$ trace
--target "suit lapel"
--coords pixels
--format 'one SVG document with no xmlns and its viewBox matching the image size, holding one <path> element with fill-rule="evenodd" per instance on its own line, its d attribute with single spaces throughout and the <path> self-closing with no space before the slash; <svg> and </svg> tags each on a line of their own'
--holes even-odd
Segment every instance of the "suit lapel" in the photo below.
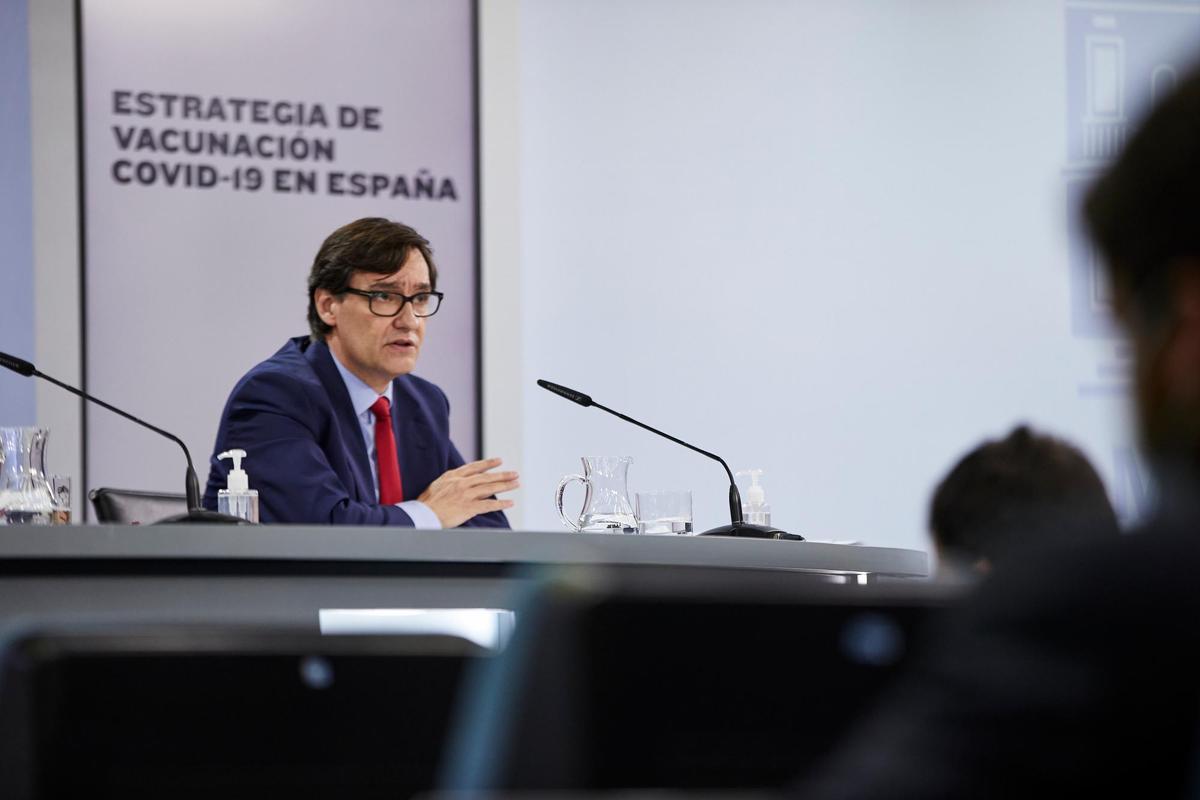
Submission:
<svg viewBox="0 0 1200 800">
<path fill-rule="evenodd" d="M 320 380 L 332 402 L 336 422 L 340 429 L 342 442 L 350 457 L 360 501 L 375 498 L 375 491 L 371 478 L 372 472 L 359 421 L 356 416 L 345 384 L 333 360 L 333 356 L 324 342 L 312 342 L 304 354 Z"/>
<path fill-rule="evenodd" d="M 393 401 L 392 420 L 395 433 L 405 499 L 416 499 L 418 487 L 427 487 L 438 475 L 430 473 L 436 466 L 431 455 L 426 452 L 429 448 L 430 434 L 427 417 L 420 400 L 410 387 L 408 380 L 403 376 L 393 381 Z"/>
</svg>

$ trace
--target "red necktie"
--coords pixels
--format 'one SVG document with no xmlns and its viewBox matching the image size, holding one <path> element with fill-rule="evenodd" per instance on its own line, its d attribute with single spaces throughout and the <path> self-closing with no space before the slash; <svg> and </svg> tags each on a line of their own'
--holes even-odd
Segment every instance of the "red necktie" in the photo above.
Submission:
<svg viewBox="0 0 1200 800">
<path fill-rule="evenodd" d="M 369 409 L 375 417 L 375 428 L 374 432 L 379 483 L 379 501 L 381 505 L 391 505 L 403 501 L 403 491 L 395 439 L 391 420 L 389 400 L 381 395 Z"/>
</svg>

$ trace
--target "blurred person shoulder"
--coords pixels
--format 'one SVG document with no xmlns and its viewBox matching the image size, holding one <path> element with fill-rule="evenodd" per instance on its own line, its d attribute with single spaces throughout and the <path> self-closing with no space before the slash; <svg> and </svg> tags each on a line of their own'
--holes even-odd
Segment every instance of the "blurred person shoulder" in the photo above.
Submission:
<svg viewBox="0 0 1200 800">
<path fill-rule="evenodd" d="M 1200 719 L 1200 597 L 1193 584 L 1200 566 L 1200 514 L 1164 516 L 1133 532 L 1083 545 L 1059 541 L 1032 549 L 984 577 L 971 597 L 943 618 L 896 687 L 830 759 L 792 788 L 803 798 L 999 798 L 1037 794 L 1143 796 L 1180 796 L 1192 784 Z"/>
<path fill-rule="evenodd" d="M 1079 625 L 1112 626 L 1128 618 L 1137 627 L 1152 628 L 1158 619 L 1168 620 L 1200 613 L 1200 594 L 1193 584 L 1200 572 L 1200 504 L 1189 499 L 1174 503 L 1128 533 L 1082 541 L 1079 537 L 1050 542 L 1004 561 L 1002 567 L 980 583 L 978 601 L 970 606 L 974 616 L 988 618 L 1007 612 L 1039 618 L 1080 614 Z M 1090 611 L 1096 617 L 1083 619 L 1084 611 Z"/>
</svg>

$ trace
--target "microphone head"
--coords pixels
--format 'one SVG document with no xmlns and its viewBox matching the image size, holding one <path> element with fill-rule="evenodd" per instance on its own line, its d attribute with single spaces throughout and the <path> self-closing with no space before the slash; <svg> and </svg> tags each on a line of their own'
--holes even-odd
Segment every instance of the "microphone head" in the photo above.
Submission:
<svg viewBox="0 0 1200 800">
<path fill-rule="evenodd" d="M 580 405 L 586 407 L 593 405 L 593 402 L 590 396 L 564 386 L 538 378 L 537 384 L 541 387 Z"/>
<path fill-rule="evenodd" d="M 36 371 L 32 363 L 5 353 L 0 352 L 0 365 L 17 373 L 23 376 L 32 376 Z"/>
</svg>

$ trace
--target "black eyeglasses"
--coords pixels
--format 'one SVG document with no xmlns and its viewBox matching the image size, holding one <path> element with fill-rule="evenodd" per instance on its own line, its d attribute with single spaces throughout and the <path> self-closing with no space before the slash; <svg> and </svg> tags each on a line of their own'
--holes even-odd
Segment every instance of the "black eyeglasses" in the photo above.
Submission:
<svg viewBox="0 0 1200 800">
<path fill-rule="evenodd" d="M 437 312 L 444 295 L 440 292 L 420 292 L 410 297 L 400 293 L 378 290 L 366 291 L 347 287 L 341 292 L 367 297 L 370 313 L 383 317 L 394 317 L 401 313 L 406 303 L 411 303 L 415 317 L 422 318 L 432 316 Z"/>
</svg>

